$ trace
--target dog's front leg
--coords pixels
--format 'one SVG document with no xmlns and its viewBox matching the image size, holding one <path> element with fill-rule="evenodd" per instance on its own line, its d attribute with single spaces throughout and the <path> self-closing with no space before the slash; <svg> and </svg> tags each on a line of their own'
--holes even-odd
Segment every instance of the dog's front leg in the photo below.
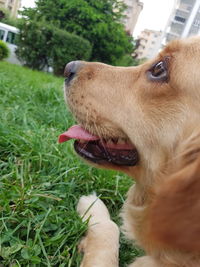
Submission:
<svg viewBox="0 0 200 267">
<path fill-rule="evenodd" d="M 85 222 L 89 218 L 88 230 L 86 235 L 81 242 L 79 248 L 84 254 L 83 260 L 80 267 L 117 267 L 118 265 L 119 236 L 119 230 L 117 226 L 110 218 L 109 212 L 103 202 L 94 195 L 84 196 L 80 198 L 77 208 L 78 212 Z"/>
<path fill-rule="evenodd" d="M 137 259 L 136 260 L 135 262 L 128 266 L 131 267 L 164 267 L 164 266 L 157 263 L 152 257 L 148 256 L 144 256 L 142 257 L 141 257 Z M 167 267 L 166 265 L 165 267 Z"/>
</svg>

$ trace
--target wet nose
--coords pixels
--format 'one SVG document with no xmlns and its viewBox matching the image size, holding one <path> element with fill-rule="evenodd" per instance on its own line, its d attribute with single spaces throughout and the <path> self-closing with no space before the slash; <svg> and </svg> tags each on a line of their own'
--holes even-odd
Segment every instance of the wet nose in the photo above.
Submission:
<svg viewBox="0 0 200 267">
<path fill-rule="evenodd" d="M 65 75 L 66 79 L 65 81 L 68 83 L 74 78 L 80 68 L 82 64 L 82 62 L 80 61 L 73 61 L 69 62 L 66 66 L 64 72 L 64 77 Z"/>
</svg>

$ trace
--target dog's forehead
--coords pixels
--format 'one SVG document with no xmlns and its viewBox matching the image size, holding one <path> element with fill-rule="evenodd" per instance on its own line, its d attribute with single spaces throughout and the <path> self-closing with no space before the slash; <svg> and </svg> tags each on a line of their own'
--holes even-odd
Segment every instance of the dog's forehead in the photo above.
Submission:
<svg viewBox="0 0 200 267">
<path fill-rule="evenodd" d="M 195 36 L 187 39 L 179 40 L 175 40 L 169 43 L 161 52 L 161 56 L 170 55 L 178 53 L 187 53 L 185 52 L 191 53 L 191 55 L 195 53 L 200 53 L 200 38 L 199 36 Z"/>
</svg>

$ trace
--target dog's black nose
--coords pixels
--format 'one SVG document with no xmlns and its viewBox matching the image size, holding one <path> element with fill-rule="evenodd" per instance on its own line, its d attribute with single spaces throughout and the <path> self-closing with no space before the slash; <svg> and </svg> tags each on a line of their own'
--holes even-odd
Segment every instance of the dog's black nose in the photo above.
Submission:
<svg viewBox="0 0 200 267">
<path fill-rule="evenodd" d="M 64 72 L 64 77 L 65 75 L 66 79 L 65 81 L 68 83 L 74 78 L 79 69 L 82 64 L 82 62 L 80 61 L 73 61 L 69 62 L 66 66 Z"/>
</svg>

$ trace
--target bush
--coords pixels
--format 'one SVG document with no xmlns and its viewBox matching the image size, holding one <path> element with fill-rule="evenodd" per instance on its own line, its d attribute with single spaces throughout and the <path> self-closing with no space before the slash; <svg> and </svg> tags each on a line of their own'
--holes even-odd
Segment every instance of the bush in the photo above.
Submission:
<svg viewBox="0 0 200 267">
<path fill-rule="evenodd" d="M 50 57 L 52 58 L 53 64 L 54 73 L 57 74 L 63 74 L 63 70 L 66 64 L 67 63 L 73 60 L 89 60 L 91 55 L 92 47 L 89 42 L 81 37 L 78 36 L 56 28 L 54 31 L 52 41 L 53 44 L 52 49 L 52 53 Z"/>
<path fill-rule="evenodd" d="M 0 60 L 2 60 L 8 57 L 9 56 L 9 52 L 10 52 L 8 47 L 7 46 L 4 42 L 0 40 Z"/>
<path fill-rule="evenodd" d="M 62 75 L 65 66 L 67 62 L 74 60 L 87 60 L 90 58 L 92 47 L 88 41 L 74 34 L 69 33 L 54 26 L 46 24 L 46 22 L 42 22 L 38 23 L 34 21 L 28 21 L 23 20 L 19 25 L 20 31 L 17 42 L 18 46 L 16 53 L 20 60 L 27 66 L 33 69 L 41 70 L 47 67 L 51 67 L 54 69 L 54 73 L 58 75 Z"/>
</svg>

